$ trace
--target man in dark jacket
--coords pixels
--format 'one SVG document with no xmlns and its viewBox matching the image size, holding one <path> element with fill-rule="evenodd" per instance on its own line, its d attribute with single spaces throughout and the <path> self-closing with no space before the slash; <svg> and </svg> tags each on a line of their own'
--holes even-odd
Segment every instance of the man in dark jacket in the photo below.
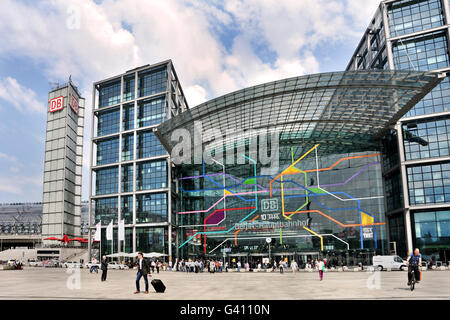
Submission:
<svg viewBox="0 0 450 320">
<path fill-rule="evenodd" d="M 145 294 L 148 294 L 149 285 L 147 276 L 150 274 L 150 268 L 148 262 L 144 259 L 143 254 L 144 253 L 139 252 L 138 254 L 137 269 L 138 270 L 136 280 L 136 292 L 133 293 L 137 294 L 140 293 L 140 280 L 142 276 L 144 278 L 145 286 Z"/>
<path fill-rule="evenodd" d="M 106 260 L 106 256 L 103 256 L 101 264 L 102 275 L 101 276 L 101 281 L 106 281 L 107 273 L 108 264 Z"/>
</svg>

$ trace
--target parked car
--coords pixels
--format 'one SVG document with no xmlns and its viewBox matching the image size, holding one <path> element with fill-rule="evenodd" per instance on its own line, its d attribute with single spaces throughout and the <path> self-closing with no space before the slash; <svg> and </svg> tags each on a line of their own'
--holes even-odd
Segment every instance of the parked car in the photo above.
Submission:
<svg viewBox="0 0 450 320">
<path fill-rule="evenodd" d="M 389 256 L 373 256 L 373 266 L 378 269 L 377 270 L 381 271 L 384 269 L 391 268 L 392 270 L 396 269 L 397 270 L 404 270 L 407 268 L 406 261 L 405 261 L 400 257 L 396 255 L 391 255 Z"/>
<path fill-rule="evenodd" d="M 28 261 L 28 265 L 31 267 L 38 267 L 43 266 L 42 261 L 40 261 L 35 259 L 31 259 Z"/>
<path fill-rule="evenodd" d="M 122 270 L 129 269 L 127 268 L 129 267 L 124 264 L 120 264 L 116 262 L 112 261 L 114 262 L 109 262 L 108 265 L 108 269 L 117 269 Z"/>
<path fill-rule="evenodd" d="M 63 263 L 63 267 L 68 268 L 83 268 L 83 265 L 81 263 L 73 261 L 67 261 Z"/>
</svg>

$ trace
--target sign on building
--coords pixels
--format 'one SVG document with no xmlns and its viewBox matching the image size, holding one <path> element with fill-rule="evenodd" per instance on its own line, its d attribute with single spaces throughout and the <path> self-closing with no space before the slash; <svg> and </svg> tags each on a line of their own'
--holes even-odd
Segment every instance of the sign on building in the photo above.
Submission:
<svg viewBox="0 0 450 320">
<path fill-rule="evenodd" d="M 63 104 L 64 98 L 65 97 L 61 96 L 50 100 L 49 103 L 49 112 L 53 112 L 58 111 L 63 109 Z"/>
</svg>

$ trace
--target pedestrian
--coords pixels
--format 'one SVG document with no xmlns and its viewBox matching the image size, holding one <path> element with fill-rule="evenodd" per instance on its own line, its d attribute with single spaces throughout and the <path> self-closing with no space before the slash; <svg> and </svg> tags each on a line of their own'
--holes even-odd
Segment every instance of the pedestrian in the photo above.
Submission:
<svg viewBox="0 0 450 320">
<path fill-rule="evenodd" d="M 152 272 L 153 274 L 156 266 L 156 265 L 155 261 L 152 259 L 151 266 Z"/>
<path fill-rule="evenodd" d="M 159 271 L 161 264 L 159 260 L 157 260 L 155 264 L 156 270 L 157 270 L 157 274 L 159 274 Z"/>
<path fill-rule="evenodd" d="M 237 263 L 237 271 L 240 272 L 241 266 L 241 264 L 240 259 Z"/>
<path fill-rule="evenodd" d="M 210 273 L 214 274 L 215 270 L 215 264 L 213 260 L 211 260 L 209 265 Z"/>
<path fill-rule="evenodd" d="M 133 293 L 136 294 L 140 293 L 140 280 L 142 276 L 144 278 L 145 286 L 145 294 L 148 294 L 149 285 L 148 282 L 148 275 L 150 270 L 149 266 L 147 262 L 144 258 L 142 252 L 138 252 L 138 260 L 136 266 L 137 266 L 136 287 L 136 292 Z"/>
<path fill-rule="evenodd" d="M 320 257 L 317 263 L 317 268 L 319 272 L 320 281 L 324 280 L 323 279 L 323 273 L 325 269 L 325 265 L 322 259 Z"/>
<path fill-rule="evenodd" d="M 172 271 L 172 260 L 170 259 L 168 264 L 169 270 L 170 271 Z"/>
<path fill-rule="evenodd" d="M 101 264 L 102 275 L 101 276 L 101 281 L 106 281 L 107 275 L 108 264 L 106 260 L 106 256 L 103 256 Z"/>
<path fill-rule="evenodd" d="M 296 274 L 298 267 L 298 266 L 295 260 L 292 260 L 291 264 L 291 268 L 294 274 Z"/>
<path fill-rule="evenodd" d="M 90 272 L 91 274 L 93 270 L 94 271 L 98 274 L 98 269 L 97 260 L 94 256 L 92 260 L 91 264 L 92 263 L 90 268 Z"/>
<path fill-rule="evenodd" d="M 277 268 L 277 263 L 275 259 L 273 262 L 272 268 L 272 272 L 275 272 Z"/>
<path fill-rule="evenodd" d="M 228 272 L 229 265 L 228 262 L 225 262 L 225 272 Z"/>
</svg>

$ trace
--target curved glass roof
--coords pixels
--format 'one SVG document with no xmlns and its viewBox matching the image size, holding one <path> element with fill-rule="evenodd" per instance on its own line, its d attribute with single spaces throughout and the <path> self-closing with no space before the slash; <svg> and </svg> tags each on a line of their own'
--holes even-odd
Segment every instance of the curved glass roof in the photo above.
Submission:
<svg viewBox="0 0 450 320">
<path fill-rule="evenodd" d="M 397 121 L 444 78 L 438 73 L 397 70 L 362 70 L 316 74 L 285 79 L 242 89 L 211 100 L 197 106 L 159 125 L 155 132 L 169 152 L 177 142 L 171 141 L 171 133 L 177 129 L 187 129 L 193 138 L 195 121 L 201 121 L 203 133 L 209 129 L 218 129 L 226 137 L 226 141 L 254 135 L 257 130 L 276 131 L 280 133 L 280 144 L 313 143 L 326 143 L 334 145 L 377 145 L 376 140 L 384 135 L 391 124 Z M 212 137 L 203 135 L 203 142 L 206 146 Z"/>
</svg>

